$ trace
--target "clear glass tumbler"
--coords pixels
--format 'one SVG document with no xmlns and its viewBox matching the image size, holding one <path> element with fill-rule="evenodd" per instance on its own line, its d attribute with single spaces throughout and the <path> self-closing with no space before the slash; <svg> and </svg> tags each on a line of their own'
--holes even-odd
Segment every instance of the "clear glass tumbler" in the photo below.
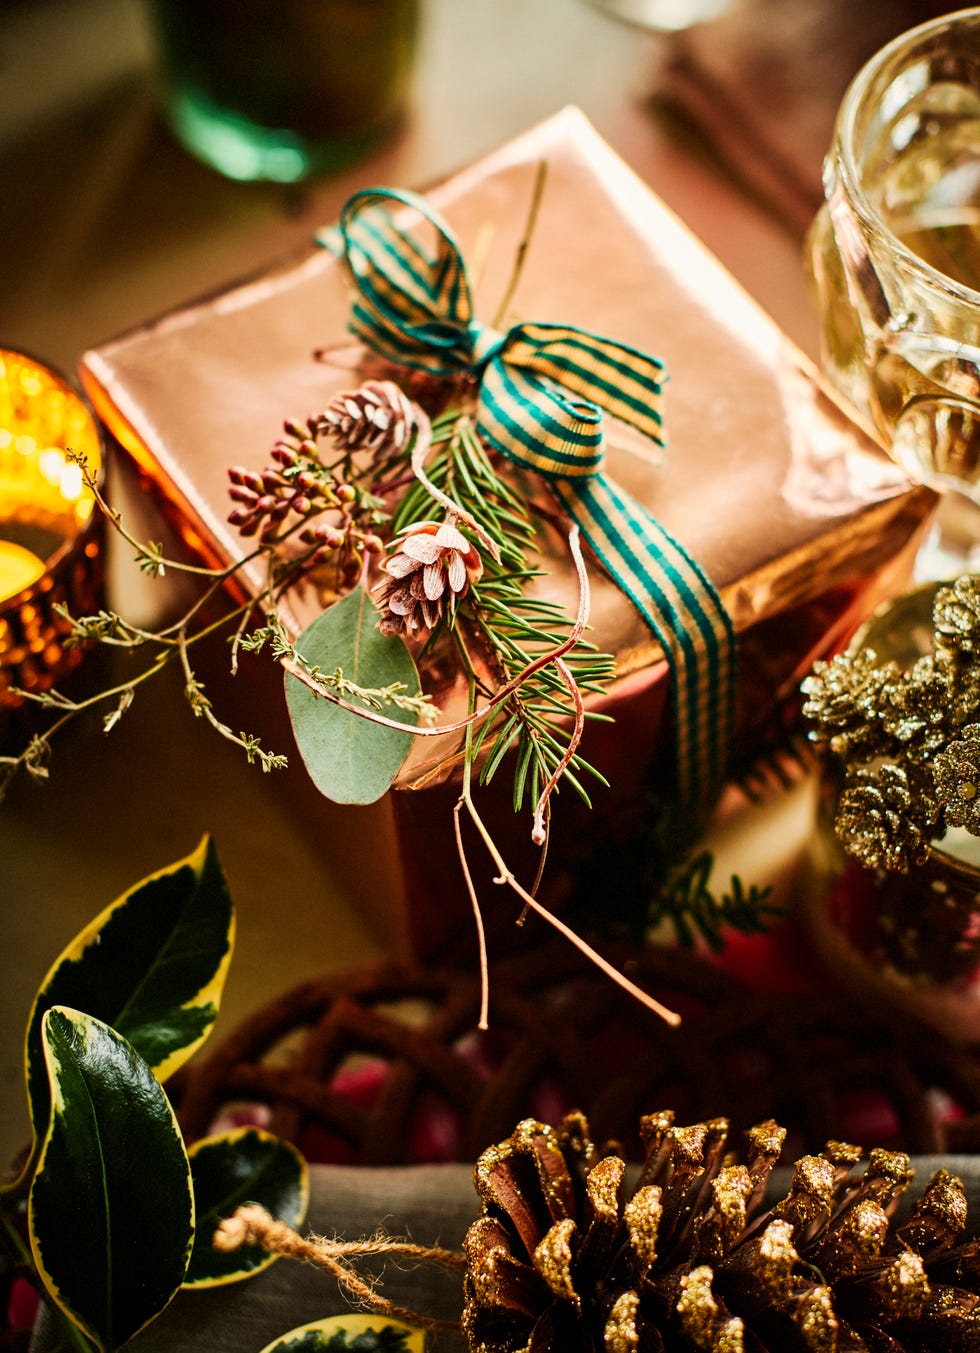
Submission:
<svg viewBox="0 0 980 1353">
<path fill-rule="evenodd" d="M 806 248 L 821 317 L 823 363 L 827 374 L 914 480 L 941 491 L 954 490 L 980 505 L 980 8 L 970 8 L 916 27 L 885 46 L 857 74 L 844 96 L 824 171 L 825 203 L 811 228 Z M 973 515 L 967 534 L 980 543 L 979 519 Z"/>
<path fill-rule="evenodd" d="M 176 138 L 195 156 L 232 179 L 292 182 L 343 168 L 370 152 L 398 124 L 408 95 L 414 59 L 419 0 L 149 0 L 157 41 L 163 111 Z"/>
</svg>

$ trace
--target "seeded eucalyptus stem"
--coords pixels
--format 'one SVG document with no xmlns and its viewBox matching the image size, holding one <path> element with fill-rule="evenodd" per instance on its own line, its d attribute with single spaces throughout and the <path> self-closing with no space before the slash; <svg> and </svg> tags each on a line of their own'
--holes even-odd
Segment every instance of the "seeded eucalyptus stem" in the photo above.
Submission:
<svg viewBox="0 0 980 1353">
<path fill-rule="evenodd" d="M 237 625 L 231 643 L 231 670 L 236 671 L 239 651 L 246 643 L 246 631 L 256 612 L 274 614 L 279 599 L 307 568 L 312 548 L 284 563 L 280 548 L 301 530 L 303 522 L 295 523 L 280 533 L 273 542 L 262 542 L 237 560 L 221 568 L 204 567 L 165 557 L 159 546 L 142 544 L 126 527 L 121 514 L 107 504 L 84 457 L 69 453 L 69 458 L 80 467 L 85 482 L 112 528 L 135 549 L 141 569 L 158 578 L 168 570 L 189 574 L 207 583 L 186 610 L 168 625 L 154 631 L 132 624 L 113 611 L 101 611 L 95 616 L 72 617 L 64 607 L 55 607 L 70 626 L 69 643 L 97 642 L 102 646 L 126 649 L 156 648 L 156 656 L 138 674 L 77 701 L 56 690 L 39 693 L 13 687 L 13 695 L 60 714 L 43 732 L 34 735 L 18 755 L 0 755 L 0 802 L 16 774 L 23 769 L 37 779 L 47 778 L 52 744 L 61 732 L 82 713 L 117 702 L 103 719 L 103 732 L 110 732 L 130 706 L 138 690 L 177 657 L 183 670 L 185 695 L 195 716 L 204 717 L 218 734 L 243 750 L 250 764 L 257 762 L 265 772 L 286 766 L 286 757 L 266 751 L 254 735 L 235 732 L 215 714 L 210 701 L 190 662 L 190 649 L 233 623 Z M 227 583 L 243 569 L 261 558 L 267 562 L 268 580 L 262 593 L 221 612 L 215 619 L 192 628 L 201 615 L 221 595 Z M 322 686 L 337 684 L 337 674 L 321 676 Z"/>
</svg>

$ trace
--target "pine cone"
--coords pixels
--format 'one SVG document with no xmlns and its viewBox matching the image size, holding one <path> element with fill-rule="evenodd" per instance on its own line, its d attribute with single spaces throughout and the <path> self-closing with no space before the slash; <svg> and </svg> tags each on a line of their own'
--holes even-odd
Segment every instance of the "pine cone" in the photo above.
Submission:
<svg viewBox="0 0 980 1353">
<path fill-rule="evenodd" d="M 904 754 L 919 761 L 926 761 L 949 740 L 949 717 L 954 695 L 950 680 L 952 673 L 949 666 L 937 663 L 931 655 L 921 658 L 898 679 L 888 684 L 884 691 L 882 721 L 885 729 L 901 748 Z"/>
<path fill-rule="evenodd" d="M 980 835 L 980 725 L 972 724 L 962 729 L 958 739 L 934 757 L 933 770 L 936 793 L 947 825 L 964 827 L 973 835 Z"/>
<path fill-rule="evenodd" d="M 421 521 L 402 531 L 395 551 L 381 566 L 389 576 L 380 586 L 378 605 L 383 615 L 378 626 L 384 634 L 414 634 L 432 630 L 443 615 L 447 598 L 451 608 L 465 595 L 470 585 L 482 576 L 483 566 L 479 554 L 452 522 Z"/>
<path fill-rule="evenodd" d="M 373 452 L 376 470 L 386 463 L 401 456 L 406 450 L 412 433 L 417 425 L 416 408 L 396 383 L 389 380 L 368 380 L 356 390 L 339 394 L 315 420 L 317 430 L 331 433 L 340 445 L 350 450 L 364 449 Z"/>
<path fill-rule="evenodd" d="M 911 785 L 907 768 L 885 764 L 873 769 L 859 768 L 850 773 L 839 800 L 835 822 L 835 832 L 847 851 L 862 861 L 868 868 L 907 873 L 913 865 L 923 862 L 930 842 L 938 829 L 938 806 L 919 784 Z"/>
<path fill-rule="evenodd" d="M 724 1119 L 679 1129 L 668 1112 L 643 1118 L 641 1128 L 646 1155 L 636 1182 L 627 1184 L 627 1166 L 617 1154 L 596 1151 L 582 1115 L 570 1115 L 557 1130 L 528 1119 L 504 1142 L 481 1155 L 474 1174 L 484 1213 L 467 1231 L 463 1327 L 473 1353 L 775 1353 L 977 1353 L 980 1336 L 980 1241 L 963 1241 L 967 1205 L 961 1181 L 943 1170 L 934 1175 L 908 1221 L 894 1226 L 889 1214 L 913 1177 L 908 1156 L 874 1150 L 862 1171 L 860 1149 L 837 1143 L 797 1161 L 787 1195 L 767 1209 L 762 1197 L 785 1136 L 771 1121 L 748 1132 L 744 1164 L 729 1155 Z"/>
<path fill-rule="evenodd" d="M 965 575 L 956 579 L 952 586 L 938 589 L 933 604 L 933 622 L 936 648 L 973 655 L 980 650 L 980 580 L 972 575 Z"/>
<path fill-rule="evenodd" d="M 855 654 L 839 654 L 829 662 L 815 662 L 812 674 L 801 683 L 801 691 L 807 697 L 802 710 L 805 717 L 814 722 L 809 736 L 816 742 L 827 742 L 832 753 L 844 759 L 872 755 L 881 750 L 883 739 L 879 716 L 883 693 L 888 685 L 899 674 L 895 663 L 880 665 L 874 651 L 864 649 Z"/>
</svg>

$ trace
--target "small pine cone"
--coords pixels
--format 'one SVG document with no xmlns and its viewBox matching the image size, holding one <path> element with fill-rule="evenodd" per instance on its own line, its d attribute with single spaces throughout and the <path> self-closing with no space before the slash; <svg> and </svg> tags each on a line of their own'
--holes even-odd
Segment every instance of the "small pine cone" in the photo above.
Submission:
<svg viewBox="0 0 980 1353">
<path fill-rule="evenodd" d="M 938 805 L 918 784 L 912 785 L 905 767 L 886 764 L 873 769 L 859 768 L 850 772 L 839 799 L 834 830 L 847 851 L 869 868 L 904 873 L 924 859 L 930 842 L 937 830 Z"/>
<path fill-rule="evenodd" d="M 935 1174 L 907 1221 L 895 1227 L 890 1214 L 913 1178 L 908 1156 L 873 1150 L 864 1166 L 860 1149 L 837 1142 L 797 1161 L 786 1196 L 767 1208 L 763 1197 L 785 1136 L 771 1121 L 748 1132 L 743 1162 L 729 1150 L 725 1120 L 675 1128 L 670 1112 L 642 1119 L 645 1158 L 635 1183 L 629 1184 L 624 1160 L 594 1148 L 582 1115 L 570 1115 L 558 1129 L 527 1119 L 507 1140 L 481 1155 L 474 1173 L 483 1213 L 466 1234 L 463 1327 L 472 1353 L 873 1353 L 924 1353 L 925 1349 L 964 1353 L 980 1347 L 980 1241 L 963 1241 L 968 1212 L 962 1182 L 944 1170 Z"/>
<path fill-rule="evenodd" d="M 844 759 L 872 755 L 881 748 L 882 738 L 879 714 L 884 691 L 899 672 L 894 662 L 879 666 L 877 656 L 873 651 L 865 649 L 855 654 L 838 654 L 830 662 L 815 662 L 811 675 L 801 683 L 801 691 L 807 697 L 802 710 L 804 717 L 814 722 L 809 735 L 814 742 L 827 742 L 832 753 Z"/>
<path fill-rule="evenodd" d="M 947 743 L 949 717 L 954 699 L 951 667 L 939 663 L 931 656 L 924 656 L 900 677 L 887 684 L 883 692 L 882 723 L 887 732 L 902 747 L 904 754 L 920 761 L 926 760 Z"/>
<path fill-rule="evenodd" d="M 980 652 L 980 579 L 973 575 L 965 575 L 956 579 L 952 586 L 941 588 L 937 591 L 933 605 L 933 620 L 936 648 L 971 654 Z"/>
<path fill-rule="evenodd" d="M 396 549 L 382 565 L 387 577 L 379 587 L 378 606 L 382 616 L 379 627 L 384 634 L 416 634 L 433 630 L 444 613 L 447 601 L 451 610 L 482 575 L 483 564 L 477 551 L 452 522 L 421 521 L 401 532 Z"/>
<path fill-rule="evenodd" d="M 350 450 L 364 449 L 373 452 L 376 463 L 380 464 L 396 458 L 406 450 L 412 433 L 417 425 L 416 407 L 392 380 L 368 380 L 356 390 L 339 394 L 315 420 L 317 430 L 331 433 L 340 445 Z"/>
<path fill-rule="evenodd" d="M 933 764 L 933 774 L 936 794 L 946 825 L 963 827 L 973 835 L 980 835 L 980 724 L 972 724 L 962 729 L 957 739 L 936 755 Z"/>
</svg>

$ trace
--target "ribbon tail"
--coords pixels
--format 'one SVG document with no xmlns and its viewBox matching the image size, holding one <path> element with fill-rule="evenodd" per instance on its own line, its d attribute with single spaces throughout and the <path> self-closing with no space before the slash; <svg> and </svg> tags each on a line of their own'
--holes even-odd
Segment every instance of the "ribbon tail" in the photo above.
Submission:
<svg viewBox="0 0 980 1353">
<path fill-rule="evenodd" d="M 603 474 L 582 480 L 551 480 L 551 487 L 610 576 L 631 599 L 661 643 L 669 665 L 676 729 L 678 805 L 693 812 L 710 805 L 724 784 L 734 719 L 736 640 L 732 623 L 713 584 L 693 558 L 646 510 Z"/>
</svg>

